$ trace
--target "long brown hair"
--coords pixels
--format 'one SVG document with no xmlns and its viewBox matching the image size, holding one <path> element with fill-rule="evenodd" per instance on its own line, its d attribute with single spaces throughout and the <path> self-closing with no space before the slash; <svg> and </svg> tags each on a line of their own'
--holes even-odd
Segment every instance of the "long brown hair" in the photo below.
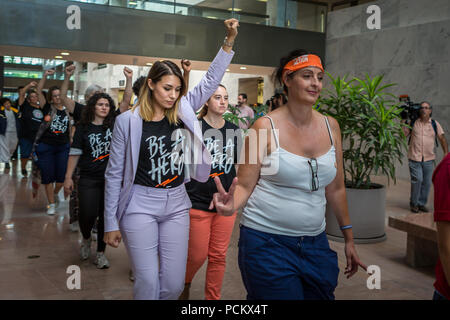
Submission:
<svg viewBox="0 0 450 320">
<path fill-rule="evenodd" d="M 153 93 L 148 84 L 149 78 L 155 84 L 161 80 L 164 75 L 175 75 L 180 79 L 181 85 L 180 93 L 175 102 L 174 107 L 165 110 L 164 112 L 170 124 L 176 124 L 178 121 L 178 116 L 179 102 L 181 98 L 185 93 L 186 87 L 181 71 L 176 64 L 168 60 L 155 62 L 147 75 L 144 85 L 141 87 L 138 100 L 138 104 L 132 108 L 133 113 L 137 106 L 140 106 L 140 116 L 146 121 L 150 121 L 153 119 L 154 113 L 152 97 Z"/>
<path fill-rule="evenodd" d="M 208 111 L 208 107 L 205 103 L 201 109 L 197 117 L 199 119 L 205 118 L 204 117 L 204 115 L 205 117 Z M 225 86 L 221 84 L 219 84 L 219 87 L 223 87 L 226 91 L 227 90 Z M 206 101 L 208 102 L 211 98 L 212 96 Z"/>
</svg>

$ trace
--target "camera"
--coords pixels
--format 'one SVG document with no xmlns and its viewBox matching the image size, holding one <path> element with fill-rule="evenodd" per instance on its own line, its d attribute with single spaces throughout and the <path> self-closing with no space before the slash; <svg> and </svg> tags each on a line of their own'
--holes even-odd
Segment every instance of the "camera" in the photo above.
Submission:
<svg viewBox="0 0 450 320">
<path fill-rule="evenodd" d="M 403 109 L 400 114 L 400 115 L 403 120 L 405 120 L 409 119 L 410 123 L 414 122 L 419 118 L 420 114 L 421 104 L 419 103 L 413 103 L 408 95 L 402 95 L 399 97 L 399 101 L 403 103 L 399 107 Z"/>
</svg>

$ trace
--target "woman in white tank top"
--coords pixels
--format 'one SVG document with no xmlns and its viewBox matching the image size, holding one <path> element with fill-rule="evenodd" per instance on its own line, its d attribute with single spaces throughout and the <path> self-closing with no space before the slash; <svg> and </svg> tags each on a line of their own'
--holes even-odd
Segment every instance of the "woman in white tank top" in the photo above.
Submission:
<svg viewBox="0 0 450 320">
<path fill-rule="evenodd" d="M 340 127 L 335 119 L 324 116 L 313 109 L 321 91 L 324 72 L 320 58 L 303 50 L 295 50 L 281 60 L 276 75 L 288 95 L 288 103 L 256 121 L 246 139 L 245 148 L 246 159 L 241 159 L 239 173 L 228 193 L 220 184 L 220 180 L 215 179 L 219 192 L 214 195 L 213 204 L 219 214 L 228 215 L 243 207 L 239 244 L 239 264 L 248 299 L 333 299 L 339 272 L 336 253 L 330 249 L 325 232 L 325 209 L 327 201 L 335 213 L 344 235 L 347 264 L 344 274 L 349 278 L 357 272 L 359 266 L 367 268 L 359 259 L 354 244 L 345 191 Z M 255 163 L 250 162 L 256 152 L 260 155 Z M 252 132 L 259 141 L 252 141 Z M 265 134 L 272 139 L 264 142 Z"/>
</svg>

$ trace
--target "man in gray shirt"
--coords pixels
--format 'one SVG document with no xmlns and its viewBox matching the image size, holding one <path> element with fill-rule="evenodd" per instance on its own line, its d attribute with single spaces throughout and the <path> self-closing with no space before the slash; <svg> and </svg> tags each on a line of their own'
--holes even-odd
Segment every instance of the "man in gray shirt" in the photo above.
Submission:
<svg viewBox="0 0 450 320">
<path fill-rule="evenodd" d="M 238 97 L 238 103 L 237 107 L 239 111 L 238 117 L 243 118 L 249 117 L 247 118 L 245 123 L 241 121 L 239 123 L 239 127 L 242 129 L 246 129 L 248 128 L 250 123 L 249 118 L 250 120 L 254 118 L 254 112 L 252 108 L 248 105 L 247 100 L 247 96 L 245 93 L 241 93 Z"/>
</svg>

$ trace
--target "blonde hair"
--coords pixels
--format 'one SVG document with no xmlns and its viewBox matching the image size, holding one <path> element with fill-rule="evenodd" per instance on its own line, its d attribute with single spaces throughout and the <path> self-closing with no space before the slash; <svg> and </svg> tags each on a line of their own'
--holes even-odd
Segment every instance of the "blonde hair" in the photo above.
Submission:
<svg viewBox="0 0 450 320">
<path fill-rule="evenodd" d="M 141 86 L 137 105 L 132 107 L 132 113 L 139 105 L 139 116 L 146 121 L 151 121 L 153 118 L 155 113 L 152 105 L 153 93 L 148 85 L 148 81 L 150 78 L 155 85 L 164 75 L 175 75 L 180 79 L 181 85 L 180 93 L 173 107 L 169 109 L 165 109 L 164 114 L 170 124 L 177 124 L 179 120 L 178 117 L 179 103 L 186 90 L 186 86 L 181 71 L 177 65 L 170 61 L 166 60 L 155 62 L 148 74 L 145 83 Z"/>
</svg>

